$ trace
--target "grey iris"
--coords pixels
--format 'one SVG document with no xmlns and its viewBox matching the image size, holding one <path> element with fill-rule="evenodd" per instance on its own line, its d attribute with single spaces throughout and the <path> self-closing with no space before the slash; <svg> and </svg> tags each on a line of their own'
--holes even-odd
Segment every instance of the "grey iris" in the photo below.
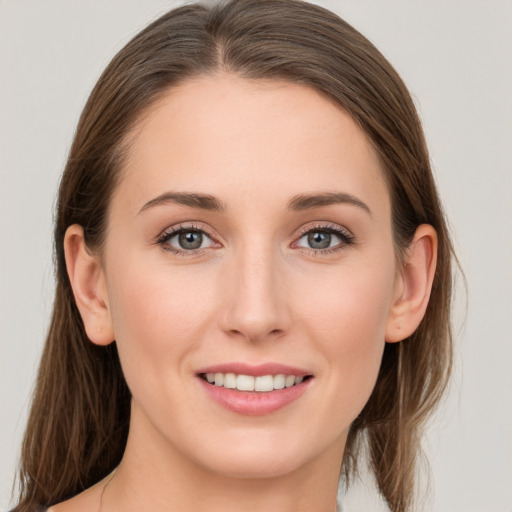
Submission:
<svg viewBox="0 0 512 512">
<path fill-rule="evenodd" d="M 331 234 L 327 232 L 310 232 L 308 235 L 308 243 L 311 248 L 318 249 L 324 249 L 329 247 L 331 243 Z"/>
<path fill-rule="evenodd" d="M 191 249 L 191 250 L 200 248 L 202 244 L 203 238 L 202 233 L 197 231 L 186 231 L 180 233 L 178 237 L 179 243 L 180 246 L 185 249 Z"/>
</svg>

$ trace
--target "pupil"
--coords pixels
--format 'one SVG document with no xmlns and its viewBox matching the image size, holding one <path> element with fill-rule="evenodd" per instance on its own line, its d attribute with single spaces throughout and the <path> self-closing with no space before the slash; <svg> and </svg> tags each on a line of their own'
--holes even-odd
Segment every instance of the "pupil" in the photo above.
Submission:
<svg viewBox="0 0 512 512">
<path fill-rule="evenodd" d="M 324 249 L 329 247 L 331 243 L 331 234 L 326 232 L 313 232 L 308 235 L 308 242 L 311 247 L 317 249 Z"/>
<path fill-rule="evenodd" d="M 179 234 L 179 243 L 182 248 L 187 249 L 196 249 L 201 247 L 202 243 L 202 235 L 200 232 L 192 231 L 184 232 Z"/>
</svg>

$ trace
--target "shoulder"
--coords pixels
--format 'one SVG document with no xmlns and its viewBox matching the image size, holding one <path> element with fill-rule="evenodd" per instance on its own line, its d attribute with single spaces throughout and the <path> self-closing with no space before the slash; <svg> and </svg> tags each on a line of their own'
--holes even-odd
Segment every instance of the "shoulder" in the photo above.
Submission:
<svg viewBox="0 0 512 512">
<path fill-rule="evenodd" d="M 90 512 L 98 509 L 103 481 L 101 481 L 77 495 L 67 500 L 37 512 Z"/>
</svg>

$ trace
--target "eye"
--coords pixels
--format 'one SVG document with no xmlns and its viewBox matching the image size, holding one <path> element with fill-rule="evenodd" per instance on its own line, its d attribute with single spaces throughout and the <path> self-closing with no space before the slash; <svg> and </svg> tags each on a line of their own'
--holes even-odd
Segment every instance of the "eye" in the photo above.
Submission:
<svg viewBox="0 0 512 512">
<path fill-rule="evenodd" d="M 295 246 L 313 250 L 315 253 L 320 252 L 328 253 L 345 247 L 353 243 L 353 236 L 346 230 L 329 226 L 327 227 L 315 227 L 303 232 L 302 236 L 297 241 Z"/>
<path fill-rule="evenodd" d="M 206 249 L 215 245 L 214 241 L 204 230 L 194 227 L 185 227 L 181 226 L 166 232 L 158 239 L 158 243 L 166 250 L 176 253 L 186 255 L 191 254 L 195 254 L 202 249 Z"/>
</svg>

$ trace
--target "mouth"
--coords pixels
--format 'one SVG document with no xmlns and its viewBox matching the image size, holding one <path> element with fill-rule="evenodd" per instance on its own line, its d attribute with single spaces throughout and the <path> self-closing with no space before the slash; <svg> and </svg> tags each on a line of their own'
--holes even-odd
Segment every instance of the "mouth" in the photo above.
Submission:
<svg viewBox="0 0 512 512">
<path fill-rule="evenodd" d="M 300 399 L 311 387 L 314 380 L 314 375 L 298 368 L 280 364 L 271 363 L 254 366 L 243 363 L 231 363 L 212 366 L 199 370 L 197 376 L 202 388 L 213 402 L 232 412 L 239 414 L 254 416 L 266 415 L 277 411 Z"/>
<path fill-rule="evenodd" d="M 200 373 L 199 377 L 211 385 L 228 389 L 249 392 L 255 392 L 262 393 L 294 387 L 312 378 L 312 375 L 298 375 L 281 373 L 256 376 L 241 374 L 216 372 Z"/>
</svg>

